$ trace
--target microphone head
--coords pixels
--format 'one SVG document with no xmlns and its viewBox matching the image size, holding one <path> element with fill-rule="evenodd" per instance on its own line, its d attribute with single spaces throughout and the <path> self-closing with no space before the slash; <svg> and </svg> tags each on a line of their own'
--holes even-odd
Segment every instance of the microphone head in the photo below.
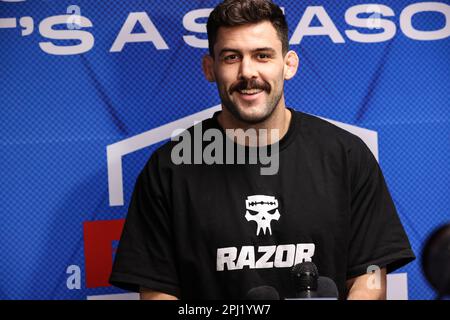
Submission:
<svg viewBox="0 0 450 320">
<path fill-rule="evenodd" d="M 334 298 L 338 299 L 339 297 L 339 293 L 336 285 L 334 281 L 331 279 L 327 277 L 319 276 L 318 281 L 318 297 L 323 298 Z"/>
<path fill-rule="evenodd" d="M 423 249 L 421 263 L 422 261 L 422 269 L 425 277 L 433 288 L 436 290 L 439 296 L 450 295 L 450 224 L 446 224 L 435 230 L 428 238 Z"/>
<path fill-rule="evenodd" d="M 301 263 L 294 266 L 291 271 L 291 276 L 293 280 L 296 290 L 301 291 L 316 291 L 318 286 L 318 270 L 316 266 L 313 262 L 308 261 Z"/>
<path fill-rule="evenodd" d="M 278 293 L 276 289 L 270 286 L 260 286 L 251 289 L 248 291 L 245 297 L 246 300 L 280 300 L 279 294 Z"/>
</svg>

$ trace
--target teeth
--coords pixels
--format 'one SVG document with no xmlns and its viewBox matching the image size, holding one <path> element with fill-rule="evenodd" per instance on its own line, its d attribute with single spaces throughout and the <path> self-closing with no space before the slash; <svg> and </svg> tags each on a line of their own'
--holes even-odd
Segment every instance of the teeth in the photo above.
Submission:
<svg viewBox="0 0 450 320">
<path fill-rule="evenodd" d="M 242 89 L 244 90 L 239 90 L 240 93 L 245 94 L 256 94 L 262 91 L 261 89 Z"/>
</svg>

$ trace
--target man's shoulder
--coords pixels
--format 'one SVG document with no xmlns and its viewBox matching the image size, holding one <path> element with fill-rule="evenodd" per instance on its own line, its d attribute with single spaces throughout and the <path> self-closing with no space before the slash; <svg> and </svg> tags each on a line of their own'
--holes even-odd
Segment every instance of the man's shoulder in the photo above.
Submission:
<svg viewBox="0 0 450 320">
<path fill-rule="evenodd" d="M 333 142 L 339 142 L 349 146 L 356 144 L 358 144 L 363 141 L 356 135 L 324 119 L 320 117 L 310 114 L 298 111 L 295 111 L 299 124 L 300 128 L 299 132 L 307 137 L 305 138 L 316 140 L 314 141 Z"/>
<path fill-rule="evenodd" d="M 376 161 L 375 156 L 366 143 L 361 137 L 340 127 L 339 126 L 317 116 L 300 112 L 298 113 L 300 130 L 298 130 L 300 136 L 299 140 L 304 150 L 307 150 L 307 155 L 313 157 L 325 157 L 339 161 L 343 159 L 347 159 L 350 166 L 358 166 L 363 163 L 366 165 L 370 164 L 375 165 Z"/>
</svg>

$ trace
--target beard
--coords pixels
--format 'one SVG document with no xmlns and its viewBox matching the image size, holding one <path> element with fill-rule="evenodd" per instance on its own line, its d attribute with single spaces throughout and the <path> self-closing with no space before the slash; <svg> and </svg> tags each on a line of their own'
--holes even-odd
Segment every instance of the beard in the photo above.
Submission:
<svg viewBox="0 0 450 320">
<path fill-rule="evenodd" d="M 241 122 L 254 125 L 266 121 L 273 114 L 281 99 L 283 91 L 283 88 L 278 92 L 273 91 L 269 83 L 252 79 L 248 80 L 242 80 L 232 85 L 228 91 L 224 88 L 219 91 L 222 104 L 235 118 Z M 266 104 L 259 106 L 258 114 L 249 114 L 245 113 L 246 106 L 239 106 L 229 98 L 236 91 L 242 90 L 244 89 L 260 89 L 267 93 L 268 97 Z"/>
</svg>

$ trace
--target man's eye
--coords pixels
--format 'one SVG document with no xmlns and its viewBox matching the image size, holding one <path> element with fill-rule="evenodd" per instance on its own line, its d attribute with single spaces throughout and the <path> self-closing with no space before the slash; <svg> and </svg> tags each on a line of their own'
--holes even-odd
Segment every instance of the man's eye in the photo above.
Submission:
<svg viewBox="0 0 450 320">
<path fill-rule="evenodd" d="M 272 57 L 268 54 L 260 53 L 262 54 L 258 54 L 258 58 L 264 60 L 270 59 Z"/>
<path fill-rule="evenodd" d="M 238 56 L 236 55 L 227 55 L 229 56 L 225 56 L 224 59 L 226 61 L 230 61 L 237 60 L 238 58 Z"/>
</svg>

